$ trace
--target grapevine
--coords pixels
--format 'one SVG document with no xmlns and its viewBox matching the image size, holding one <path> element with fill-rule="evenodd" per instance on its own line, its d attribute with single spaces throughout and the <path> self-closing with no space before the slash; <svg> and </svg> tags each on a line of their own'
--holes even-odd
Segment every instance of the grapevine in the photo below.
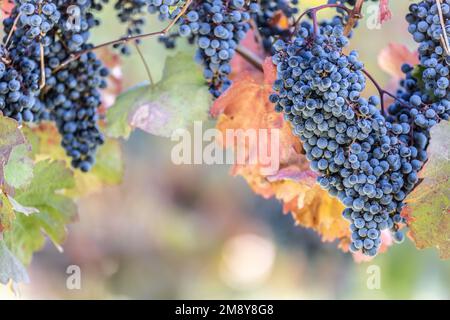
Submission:
<svg viewBox="0 0 450 320">
<path fill-rule="evenodd" d="M 72 196 L 67 185 L 82 186 L 98 182 L 96 176 L 111 169 L 112 155 L 98 156 L 113 138 L 128 137 L 134 127 L 168 136 L 174 125 L 195 121 L 194 116 L 183 119 L 183 111 L 206 101 L 211 104 L 201 120 L 218 116 L 218 128 L 223 129 L 228 121 L 243 120 L 236 115 L 239 103 L 233 102 L 229 110 L 225 110 L 233 95 L 242 98 L 251 88 L 254 99 L 264 105 L 263 111 L 249 110 L 262 120 L 245 119 L 245 125 L 257 123 L 262 127 L 288 128 L 282 140 L 290 148 L 279 153 L 289 159 L 279 165 L 278 172 L 270 175 L 256 174 L 249 168 L 234 167 L 233 173 L 240 174 L 264 197 L 275 196 L 284 202 L 286 211 L 314 197 L 304 195 L 312 190 L 341 206 L 339 221 L 345 223 L 346 229 L 331 240 L 339 239 L 341 247 L 357 256 L 373 257 L 385 250 L 386 238 L 401 243 L 415 221 L 408 213 L 409 198 L 425 179 L 422 174 L 430 157 L 433 131 L 450 117 L 450 0 L 421 0 L 411 4 L 406 15 L 407 33 L 418 47 L 415 63 L 403 61 L 397 87 L 391 90 L 383 87 L 364 64 L 357 49 L 350 49 L 350 44 L 363 18 L 364 6 L 377 0 L 325 0 L 316 6 L 301 10 L 302 0 L 113 0 L 13 0 L 11 9 L 2 23 L 4 32 L 0 48 L 0 117 L 17 125 L 18 137 L 6 141 L 18 144 L 31 140 L 20 153 L 45 169 L 42 161 L 61 160 L 57 165 L 69 167 L 67 176 L 78 180 L 51 191 L 51 200 Z M 98 52 L 107 47 L 115 48 L 114 59 L 126 59 L 136 51 L 143 63 L 150 81 L 120 95 L 109 110 L 104 102 L 104 95 L 110 88 L 108 81 L 118 74 Z M 164 69 L 161 82 L 154 82 L 141 43 L 152 36 L 173 53 L 166 61 L 177 60 L 180 49 L 177 43 L 183 37 L 195 52 L 189 58 L 198 70 L 189 78 L 178 79 L 171 65 Z M 105 43 L 94 43 L 90 34 L 103 23 L 98 15 L 108 4 L 125 31 Z M 0 209 L 16 194 L 24 192 L 27 183 L 0 177 Z M 48 141 L 58 141 L 62 153 L 30 150 L 37 145 L 33 138 L 49 128 L 55 129 Z M 303 194 L 285 198 L 276 188 L 290 179 L 301 185 Z M 17 205 L 8 217 L 0 210 L 0 243 L 11 227 Z M 3 147 L 0 162 L 1 175 L 12 153 L 15 146 Z M 166 26 L 161 30 L 146 32 L 153 18 L 159 20 Z M 128 93 L 132 98 L 127 110 L 116 110 Z M 293 178 L 284 173 L 297 165 L 302 172 Z M 378 95 L 364 96 L 369 85 L 374 87 Z M 320 13 L 325 10 L 332 12 L 331 18 L 321 19 Z M 118 115 L 125 124 L 114 123 L 111 114 Z M 186 89 L 180 97 L 171 97 L 180 88 Z M 54 209 L 51 204 L 39 202 L 36 206 Z M 185 77 L 188 73 L 185 64 L 178 67 Z"/>
</svg>

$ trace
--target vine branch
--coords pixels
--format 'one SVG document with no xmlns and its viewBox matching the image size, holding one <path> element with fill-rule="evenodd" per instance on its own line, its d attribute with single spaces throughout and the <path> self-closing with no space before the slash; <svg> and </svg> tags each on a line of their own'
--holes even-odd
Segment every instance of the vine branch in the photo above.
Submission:
<svg viewBox="0 0 450 320">
<path fill-rule="evenodd" d="M 122 44 L 127 43 L 134 40 L 146 38 L 154 36 L 163 36 L 167 34 L 170 30 L 187 10 L 193 1 L 194 0 L 187 0 L 179 13 L 165 28 L 159 31 L 142 34 L 118 39 L 110 41 L 94 46 L 73 54 L 71 54 L 69 58 L 62 62 L 59 66 L 55 68 L 53 72 L 56 72 L 70 63 L 76 60 L 82 56 L 82 55 L 104 47 L 116 44 Z"/>
<path fill-rule="evenodd" d="M 241 45 L 238 45 L 236 49 L 235 49 L 238 54 L 248 62 L 256 68 L 261 71 L 263 71 L 263 60 L 249 49 Z"/>
<path fill-rule="evenodd" d="M 351 11 L 349 15 L 349 19 L 346 25 L 344 30 L 344 34 L 346 35 L 350 34 L 351 31 L 358 20 L 362 18 L 362 14 L 361 14 L 363 3 L 364 5 L 364 0 L 357 0 L 357 1 L 354 7 Z"/>
</svg>

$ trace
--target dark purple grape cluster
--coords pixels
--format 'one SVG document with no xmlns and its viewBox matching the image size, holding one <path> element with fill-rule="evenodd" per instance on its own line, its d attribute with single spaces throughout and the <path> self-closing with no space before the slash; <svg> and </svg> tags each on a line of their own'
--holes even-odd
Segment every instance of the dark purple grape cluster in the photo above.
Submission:
<svg viewBox="0 0 450 320">
<path fill-rule="evenodd" d="M 106 88 L 105 77 L 109 74 L 107 70 L 93 52 L 85 53 L 62 68 L 59 66 L 74 54 L 92 47 L 89 41 L 90 30 L 100 23 L 93 15 L 94 3 L 90 0 L 76 0 L 79 10 L 78 25 L 70 25 L 66 23 L 61 23 L 57 32 L 53 34 L 53 43 L 45 55 L 49 70 L 47 78 L 47 89 L 41 99 L 49 113 L 49 118 L 55 122 L 62 136 L 62 145 L 72 160 L 72 166 L 88 172 L 94 163 L 96 150 L 105 140 L 98 126 L 98 116 L 97 111 L 101 103 L 100 89 Z M 67 13 L 68 3 L 63 0 L 57 0 L 57 5 L 64 14 L 62 21 L 69 21 L 70 17 Z M 64 45 L 68 43 L 72 45 Z"/>
<path fill-rule="evenodd" d="M 183 16 L 180 19 L 178 25 L 178 34 L 183 37 L 187 37 L 192 42 L 196 44 L 198 48 L 195 59 L 204 67 L 204 76 L 209 86 L 211 94 L 215 97 L 219 96 L 230 86 L 231 82 L 228 77 L 231 71 L 230 62 L 240 41 L 244 38 L 246 33 L 250 27 L 251 14 L 256 13 L 260 11 L 260 6 L 256 1 L 234 0 L 206 0 L 204 1 L 194 1 Z M 181 11 L 182 6 L 185 2 L 181 0 L 150 0 L 149 12 L 153 13 L 157 13 L 161 20 L 170 19 L 174 19 Z M 173 41 L 175 37 L 173 36 L 162 40 L 169 48 L 174 46 Z M 176 9 L 169 10 L 171 6 Z"/>
<path fill-rule="evenodd" d="M 410 13 L 406 17 L 409 26 L 408 30 L 413 35 L 413 39 L 419 44 L 419 51 L 421 78 L 424 83 L 424 89 L 432 95 L 440 99 L 444 98 L 450 101 L 450 48 L 444 45 L 446 39 L 450 40 L 450 0 L 444 0 L 440 6 L 437 5 L 435 0 L 423 0 L 418 3 L 411 4 L 409 8 Z M 441 18 L 440 11 L 442 14 L 442 21 Z"/>
<path fill-rule="evenodd" d="M 44 80 L 40 68 L 41 47 L 45 49 L 52 45 L 52 40 L 48 35 L 55 27 L 61 18 L 61 14 L 56 5 L 50 1 L 31 0 L 27 1 L 17 2 L 10 16 L 3 21 L 5 34 L 0 54 L 2 62 L 0 64 L 0 111 L 6 116 L 11 117 L 20 122 L 29 122 L 39 118 L 42 112 L 42 104 L 37 103 L 40 87 Z"/>
<path fill-rule="evenodd" d="M 418 182 L 418 172 L 427 158 L 426 149 L 430 128 L 442 119 L 448 119 L 449 105 L 448 100 L 441 100 L 430 105 L 429 97 L 417 90 L 417 82 L 411 75 L 412 68 L 404 66 L 407 77 L 402 83 L 404 87 L 399 93 L 399 102 L 394 103 L 389 109 L 392 114 L 387 118 L 379 112 L 380 99 L 374 95 L 367 100 L 361 96 L 366 80 L 356 51 L 352 51 L 347 55 L 342 52 L 348 43 L 348 38 L 343 35 L 343 25 L 322 25 L 319 29 L 319 34 L 313 35 L 312 27 L 307 23 L 303 23 L 296 37 L 290 42 L 278 41 L 273 45 L 276 53 L 273 57 L 278 76 L 274 84 L 275 93 L 270 96 L 270 101 L 276 104 L 276 110 L 284 113 L 285 119 L 292 123 L 294 132 L 301 139 L 312 169 L 319 173 L 318 183 L 332 195 L 340 199 L 345 206 L 344 217 L 351 221 L 352 240 L 351 251 L 360 251 L 367 255 L 375 256 L 381 244 L 381 232 L 386 229 L 391 230 L 396 241 L 401 242 L 404 237 L 398 226 L 405 221 L 400 214 L 405 198 Z"/>
<path fill-rule="evenodd" d="M 72 160 L 72 166 L 86 172 L 94 164 L 97 145 L 103 144 L 104 139 L 98 127 L 98 117 L 97 110 L 101 102 L 99 90 L 107 86 L 104 78 L 108 75 L 108 71 L 92 52 L 85 53 L 65 66 L 61 65 L 74 55 L 92 47 L 89 42 L 90 30 L 100 23 L 94 17 L 92 10 L 100 9 L 101 5 L 90 0 L 78 0 L 71 3 L 63 0 L 50 1 L 36 0 L 17 0 L 11 16 L 3 21 L 6 35 L 3 40 L 0 68 L 0 109 L 5 116 L 12 117 L 19 121 L 31 122 L 54 121 L 62 137 L 62 145 Z"/>
</svg>

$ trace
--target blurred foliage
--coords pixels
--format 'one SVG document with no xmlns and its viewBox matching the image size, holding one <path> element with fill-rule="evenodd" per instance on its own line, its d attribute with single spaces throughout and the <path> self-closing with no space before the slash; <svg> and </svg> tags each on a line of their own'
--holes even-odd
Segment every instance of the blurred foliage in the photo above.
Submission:
<svg viewBox="0 0 450 320">
<path fill-rule="evenodd" d="M 450 133 L 450 122 L 444 121 L 432 128 L 431 133 L 431 141 L 428 149 L 429 159 L 420 173 L 421 182 L 408 196 L 406 200 L 408 205 L 405 211 L 406 216 L 410 223 L 411 237 L 419 248 L 423 248 L 436 247 L 439 251 L 441 259 L 450 259 L 450 161 L 450 153 L 449 149 Z"/>
</svg>

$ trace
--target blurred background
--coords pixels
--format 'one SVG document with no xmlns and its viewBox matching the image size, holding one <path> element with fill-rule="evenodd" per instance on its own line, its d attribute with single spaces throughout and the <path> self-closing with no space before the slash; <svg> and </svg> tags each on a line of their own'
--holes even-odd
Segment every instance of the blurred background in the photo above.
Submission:
<svg viewBox="0 0 450 320">
<path fill-rule="evenodd" d="M 253 194 L 243 179 L 230 177 L 228 166 L 186 165 L 178 166 L 171 164 L 170 155 L 173 142 L 136 131 L 123 145 L 125 172 L 123 183 L 119 186 L 106 188 L 101 192 L 80 200 L 79 221 L 69 226 L 69 235 L 62 254 L 50 242 L 44 250 L 36 254 L 29 269 L 31 284 L 20 286 L 20 295 L 15 297 L 7 287 L 0 287 L 0 299 L 84 299 L 346 299 L 450 299 L 450 262 L 440 261 L 435 250 L 417 250 L 410 241 L 394 246 L 370 262 L 356 264 L 350 255 L 340 251 L 335 243 L 322 243 L 319 236 L 312 231 L 296 226 L 290 215 L 283 215 L 281 205 L 275 200 L 266 200 Z M 373 28 L 373 14 L 366 8 L 366 19 L 355 32 L 352 46 L 358 48 L 362 60 L 373 75 L 386 86 L 390 77 L 378 67 L 377 58 L 379 51 L 391 42 L 401 42 L 413 50 L 415 46 L 406 30 L 404 15 L 411 1 L 407 0 L 390 1 L 393 18 L 379 29 Z M 166 56 L 175 52 L 165 50 L 156 38 L 143 41 L 142 50 L 156 80 L 160 78 Z M 99 43 L 116 38 L 122 33 L 123 27 L 116 22 L 111 8 L 106 8 L 101 15 L 102 24 L 93 35 L 93 43 Z M 124 88 L 146 80 L 144 69 L 137 53 L 133 52 L 131 57 L 123 59 Z M 74 264 L 81 268 L 81 290 L 66 289 L 67 267 Z M 381 280 L 379 290 L 367 285 L 374 265 L 380 272 Z M 146 31 L 158 30 L 164 25 L 151 19 Z M 326 1 L 301 1 L 303 5 L 319 5 Z M 368 92 L 375 94 L 374 88 L 368 84 Z M 186 44 L 181 44 L 178 50 L 182 50 Z"/>
</svg>

